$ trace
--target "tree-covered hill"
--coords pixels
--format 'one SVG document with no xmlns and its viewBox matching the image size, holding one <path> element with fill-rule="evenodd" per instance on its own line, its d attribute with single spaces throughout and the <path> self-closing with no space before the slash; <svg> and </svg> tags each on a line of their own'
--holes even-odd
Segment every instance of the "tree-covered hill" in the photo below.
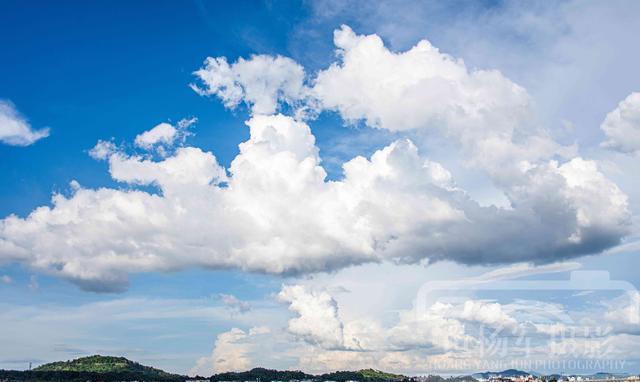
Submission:
<svg viewBox="0 0 640 382">
<path fill-rule="evenodd" d="M 366 379 L 377 380 L 402 380 L 408 378 L 402 375 L 389 373 L 373 369 L 363 369 L 358 372 Z"/>
<path fill-rule="evenodd" d="M 122 357 L 103 356 L 99 355 L 84 357 L 68 361 L 62 361 L 45 364 L 35 368 L 34 371 L 63 371 L 86 372 L 104 373 L 111 372 L 132 372 L 152 376 L 170 376 L 171 374 L 156 368 L 145 366 Z"/>
<path fill-rule="evenodd" d="M 340 371 L 319 375 L 315 375 L 307 374 L 301 371 L 283 371 L 261 368 L 255 368 L 248 371 L 240 372 L 231 372 L 216 374 L 210 377 L 211 382 L 228 381 L 257 381 L 261 382 L 303 380 L 344 382 L 347 381 L 372 382 L 393 381 L 401 381 L 408 378 L 401 375 L 387 373 L 371 369 L 366 369 L 358 371 Z"/>
<path fill-rule="evenodd" d="M 228 372 L 215 374 L 210 378 L 210 382 L 225 381 L 279 381 L 302 380 L 313 379 L 313 376 L 300 371 L 284 371 L 262 368 L 255 368 L 250 370 L 241 372 Z"/>
<path fill-rule="evenodd" d="M 338 371 L 321 375 L 314 378 L 321 381 L 332 381 L 343 382 L 348 381 L 371 382 L 396 381 L 408 380 L 408 377 L 401 375 L 388 373 L 372 369 L 365 369 L 357 371 Z"/>
<path fill-rule="evenodd" d="M 183 382 L 187 377 L 173 374 L 129 360 L 123 357 L 115 357 L 95 355 L 94 356 L 84 357 L 69 361 L 64 361 L 49 363 L 28 371 L 14 371 L 0 370 L 0 380 L 27 382 L 71 382 L 102 381 L 106 382 L 121 381 L 176 382 Z"/>
</svg>

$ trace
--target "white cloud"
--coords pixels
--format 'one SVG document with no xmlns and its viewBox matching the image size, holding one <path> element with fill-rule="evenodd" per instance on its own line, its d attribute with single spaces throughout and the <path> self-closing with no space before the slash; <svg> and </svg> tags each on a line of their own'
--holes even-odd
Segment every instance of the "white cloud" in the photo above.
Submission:
<svg viewBox="0 0 640 382">
<path fill-rule="evenodd" d="M 400 53 L 394 53 L 388 50 L 377 35 L 357 35 L 346 25 L 334 32 L 334 42 L 338 50 L 339 62 L 320 72 L 314 82 L 313 93 L 320 101 L 323 108 L 339 110 L 344 119 L 352 121 L 364 119 L 368 125 L 391 130 L 406 130 L 440 125 L 448 129 L 469 128 L 468 123 L 486 124 L 483 119 L 492 118 L 501 120 L 498 128 L 505 128 L 508 122 L 519 119 L 528 114 L 529 98 L 525 90 L 513 83 L 496 71 L 468 71 L 463 62 L 441 52 L 426 40 L 422 40 L 410 50 Z M 454 126 L 453 121 L 462 122 L 463 126 Z"/>
<path fill-rule="evenodd" d="M 413 310 L 401 311 L 397 322 L 390 327 L 385 327 L 373 317 L 363 317 L 343 322 L 340 316 L 337 302 L 327 291 L 314 292 L 302 285 L 288 285 L 283 287 L 278 296 L 279 300 L 288 304 L 289 310 L 296 313 L 296 317 L 289 320 L 287 330 L 297 338 L 317 348 L 341 354 L 345 351 L 354 352 L 389 352 L 420 348 L 437 349 L 441 351 L 460 347 L 465 340 L 469 340 L 464 331 L 464 325 L 456 318 L 444 316 L 436 304 L 427 314 L 418 317 Z"/>
<path fill-rule="evenodd" d="M 110 141 L 99 140 L 97 144 L 89 151 L 89 155 L 93 158 L 97 160 L 104 160 L 108 158 L 112 154 L 117 151 L 116 145 Z"/>
<path fill-rule="evenodd" d="M 322 292 L 316 293 L 311 291 L 307 291 L 305 287 L 300 285 L 284 286 L 278 295 L 279 300 L 289 304 L 289 309 L 297 314 L 297 317 L 290 319 L 288 325 L 288 330 L 294 335 L 303 339 L 311 344 L 318 345 L 326 349 L 338 349 L 344 347 L 343 326 L 338 314 L 338 307 L 336 301 L 326 292 Z"/>
<path fill-rule="evenodd" d="M 34 130 L 23 116 L 18 112 L 13 104 L 8 101 L 0 100 L 0 142 L 10 145 L 17 146 L 28 146 L 34 143 L 38 140 L 49 136 L 49 129 L 45 128 L 38 130 Z"/>
<path fill-rule="evenodd" d="M 460 349 L 468 342 L 474 340 L 466 334 L 464 324 L 450 311 L 456 309 L 451 305 L 436 302 L 423 314 L 416 314 L 416 310 L 406 310 L 399 313 L 399 320 L 394 326 L 388 329 L 388 340 L 391 345 L 397 349 L 402 350 L 406 350 L 420 348 L 435 350 L 439 352 Z"/>
<path fill-rule="evenodd" d="M 171 144 L 175 138 L 177 133 L 177 129 L 173 126 L 167 123 L 160 123 L 160 124 L 151 129 L 140 134 L 136 136 L 135 141 L 136 146 L 147 149 L 150 149 L 153 145 L 158 144 Z"/>
<path fill-rule="evenodd" d="M 517 325 L 517 321 L 503 310 L 501 305 L 495 302 L 491 302 L 468 300 L 463 304 L 463 309 L 459 317 L 465 320 L 478 322 L 489 325 L 496 325 L 504 327 L 514 327 Z"/>
<path fill-rule="evenodd" d="M 194 73 L 202 82 L 204 86 L 191 85 L 194 90 L 202 95 L 215 95 L 221 99 L 227 108 L 235 108 L 242 102 L 246 103 L 254 114 L 272 114 L 276 112 L 279 102 L 292 104 L 302 97 L 304 92 L 304 69 L 294 61 L 288 58 L 279 56 L 275 57 L 264 55 L 255 55 L 247 60 L 240 58 L 230 66 L 225 57 L 214 58 L 210 57 L 205 60 L 205 66 Z"/>
<path fill-rule="evenodd" d="M 608 139 L 602 143 L 602 146 L 625 153 L 635 153 L 640 151 L 640 93 L 634 92 L 618 104 L 616 108 L 608 114 L 600 126 Z"/>
<path fill-rule="evenodd" d="M 6 285 L 13 283 L 13 279 L 9 276 L 7 275 L 4 275 L 0 276 L 0 283 L 4 284 L 8 284 Z"/>
<path fill-rule="evenodd" d="M 249 369 L 255 360 L 252 357 L 252 341 L 255 341 L 256 337 L 270 333 L 269 329 L 265 327 L 253 327 L 247 332 L 237 328 L 233 328 L 226 332 L 221 333 L 216 339 L 211 356 L 198 359 L 195 366 L 190 370 L 189 375 L 209 376 L 215 373 L 219 373 L 233 371 L 243 371 Z"/>
<path fill-rule="evenodd" d="M 131 184 L 148 185 L 156 185 L 161 188 L 164 196 L 173 195 L 186 192 L 189 187 L 206 188 L 210 186 L 215 186 L 226 180 L 226 171 L 219 166 L 215 157 L 211 154 L 194 147 L 184 147 L 176 150 L 174 155 L 161 161 L 157 162 L 137 156 L 130 157 L 120 153 L 112 154 L 109 159 L 110 173 L 115 180 Z"/>
<path fill-rule="evenodd" d="M 628 291 L 615 299 L 612 299 L 603 303 L 603 307 L 605 311 L 604 316 L 605 320 L 612 325 L 617 332 L 636 334 L 640 334 L 640 292 L 636 290 L 632 291 Z"/>
<path fill-rule="evenodd" d="M 167 150 L 176 143 L 184 143 L 184 141 L 189 134 L 187 130 L 190 126 L 197 122 L 197 118 L 179 120 L 176 126 L 164 122 L 157 125 L 153 128 L 142 133 L 136 136 L 134 142 L 136 146 L 149 151 L 155 149 L 160 155 L 164 156 L 167 154 Z"/>
</svg>

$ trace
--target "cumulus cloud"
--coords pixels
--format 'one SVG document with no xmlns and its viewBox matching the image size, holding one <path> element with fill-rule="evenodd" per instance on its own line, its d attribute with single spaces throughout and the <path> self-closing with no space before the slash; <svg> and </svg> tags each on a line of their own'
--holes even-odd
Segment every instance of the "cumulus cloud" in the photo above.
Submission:
<svg viewBox="0 0 640 382">
<path fill-rule="evenodd" d="M 432 309 L 425 316 L 417 317 L 413 311 L 404 311 L 400 313 L 399 322 L 387 329 L 374 319 L 370 318 L 355 319 L 344 323 L 340 317 L 337 301 L 327 291 L 315 292 L 302 285 L 285 285 L 277 296 L 278 300 L 288 304 L 288 309 L 297 315 L 288 321 L 287 330 L 297 338 L 317 348 L 342 354 L 346 351 L 352 352 L 393 351 L 424 347 L 443 349 L 450 349 L 458 345 L 464 337 L 464 327 L 459 321 L 447 318 Z"/>
<path fill-rule="evenodd" d="M 455 176 L 444 165 L 426 157 L 410 139 L 398 139 L 367 157 L 357 156 L 343 164 L 343 177 L 329 182 L 309 124 L 286 115 L 261 115 L 277 109 L 277 104 L 301 101 L 302 70 L 289 59 L 258 56 L 229 65 L 225 59 L 209 60 L 210 68 L 203 68 L 199 76 L 212 79 L 211 91 L 231 107 L 242 101 L 252 105 L 255 115 L 246 122 L 250 134 L 227 169 L 220 166 L 214 154 L 181 143 L 156 159 L 149 155 L 131 154 L 103 140 L 89 153 L 96 158 L 107 160 L 112 178 L 130 187 L 124 189 L 75 187 L 72 195 L 54 194 L 51 206 L 38 207 L 25 218 L 12 215 L 0 221 L 0 261 L 21 261 L 34 269 L 64 277 L 90 290 L 119 291 L 126 288 L 129 271 L 166 271 L 198 266 L 213 269 L 230 268 L 279 274 L 295 274 L 329 271 L 357 264 L 386 261 L 405 263 L 450 260 L 466 264 L 490 264 L 524 262 L 545 263 L 599 252 L 618 243 L 630 228 L 627 196 L 598 170 L 596 162 L 578 157 L 561 159 L 566 152 L 535 125 L 526 122 L 528 99 L 525 91 L 496 72 L 469 71 L 461 62 L 443 54 L 425 41 L 405 53 L 388 52 L 377 35 L 359 36 L 345 26 L 334 34 L 341 60 L 319 74 L 308 87 L 312 100 L 306 106 L 338 110 L 347 120 L 363 119 L 374 127 L 397 130 L 433 128 L 459 143 L 476 168 L 486 172 L 511 203 L 507 207 L 482 206 L 456 184 Z M 174 142 L 179 127 L 156 127 L 136 138 L 141 149 Z M 375 94 L 367 88 L 377 82 L 383 90 Z M 410 101 L 431 93 L 433 100 Z M 344 89 L 331 87 L 353 78 Z M 154 186 L 156 193 L 135 186 Z"/>
<path fill-rule="evenodd" d="M 240 145 L 240 152 L 227 171 L 218 164 L 214 155 L 194 147 L 179 147 L 172 156 L 157 161 L 117 151 L 107 157 L 112 178 L 126 184 L 158 187 L 159 195 L 139 190 L 95 189 L 76 188 L 72 196 L 54 195 L 52 207 L 42 206 L 23 219 L 12 215 L 1 221 L 0 232 L 2 258 L 22 261 L 34 268 L 64 277 L 92 290 L 123 290 L 129 271 L 161 271 L 193 266 L 216 268 L 236 267 L 247 270 L 279 273 L 327 271 L 348 265 L 387 259 L 406 262 L 446 259 L 467 263 L 493 263 L 521 261 L 546 262 L 597 251 L 616 242 L 625 231 L 626 197 L 601 174 L 592 162 L 576 159 L 561 165 L 556 163 L 529 170 L 530 181 L 518 189 L 518 204 L 509 209 L 480 206 L 454 186 L 442 167 L 422 158 L 410 140 L 399 140 L 373 154 L 370 158 L 357 157 L 344 164 L 344 179 L 327 183 L 310 127 L 287 116 L 255 116 L 249 121 L 250 139 Z"/>
<path fill-rule="evenodd" d="M 6 285 L 13 283 L 13 279 L 9 276 L 7 275 L 4 275 L 0 276 L 0 283 L 4 284 L 8 284 Z"/>
<path fill-rule="evenodd" d="M 334 41 L 340 61 L 317 74 L 313 87 L 313 94 L 321 101 L 321 108 L 338 110 L 344 119 L 352 121 L 363 119 L 371 126 L 393 130 L 404 130 L 439 125 L 452 129 L 470 129 L 469 123 L 486 124 L 485 119 L 497 119 L 501 128 L 528 114 L 529 98 L 525 90 L 504 77 L 497 71 L 469 71 L 462 61 L 442 53 L 425 39 L 406 52 L 394 53 L 388 50 L 378 35 L 357 35 L 346 25 L 334 32 Z"/>
<path fill-rule="evenodd" d="M 193 73 L 202 81 L 202 87 L 194 84 L 190 86 L 200 95 L 214 95 L 220 98 L 227 108 L 235 108 L 242 102 L 248 105 L 254 114 L 271 114 L 277 111 L 279 102 L 293 104 L 304 95 L 304 69 L 294 61 L 289 58 L 280 56 L 274 57 L 266 55 L 253 55 L 248 61 L 240 57 L 237 62 L 230 65 L 225 57 L 207 58 L 204 67 Z"/>
<path fill-rule="evenodd" d="M 640 152 L 640 93 L 634 92 L 620 102 L 616 108 L 608 114 L 600 126 L 607 138 L 601 146 L 624 153 L 635 153 Z"/>
<path fill-rule="evenodd" d="M 265 327 L 254 327 L 247 331 L 242 330 L 238 328 L 233 328 L 226 332 L 221 333 L 216 339 L 211 356 L 198 359 L 195 366 L 190 370 L 189 374 L 192 375 L 208 376 L 217 373 L 236 371 L 243 371 L 247 369 L 251 366 L 253 361 L 252 354 L 252 341 L 255 341 L 256 337 L 270 333 L 269 329 Z"/>
<path fill-rule="evenodd" d="M 34 143 L 38 140 L 49 136 L 49 129 L 45 128 L 38 130 L 34 130 L 28 122 L 16 109 L 12 102 L 0 100 L 0 142 L 10 145 L 17 146 L 28 146 Z"/>
<path fill-rule="evenodd" d="M 473 340 L 465 332 L 464 324 L 451 313 L 453 306 L 447 304 L 435 303 L 423 314 L 417 314 L 412 310 L 407 310 L 400 312 L 398 322 L 392 327 L 388 329 L 388 335 L 387 342 L 393 346 L 394 350 L 404 350 L 420 348 L 442 351 L 446 351 L 459 349 L 467 342 Z"/>
<path fill-rule="evenodd" d="M 497 360 L 505 362 L 525 356 L 546 361 L 551 353 L 555 359 L 590 358 L 594 356 L 582 352 L 595 349 L 606 350 L 612 342 L 620 340 L 627 344 L 637 343 L 638 337 L 629 332 L 613 331 L 602 324 L 608 315 L 605 310 L 601 312 L 532 300 L 516 300 L 510 303 L 453 296 L 442 296 L 424 311 L 400 309 L 394 321 L 388 320 L 383 324 L 367 312 L 358 318 L 344 320 L 339 317 L 337 302 L 326 292 L 315 292 L 299 285 L 283 286 L 278 299 L 289 304 L 297 319 L 305 321 L 299 329 L 307 335 L 331 339 L 331 343 L 342 342 L 343 346 L 323 346 L 322 342 L 297 335 L 302 344 L 295 351 L 300 368 L 321 372 L 337 368 L 354 369 L 384 364 L 386 370 L 421 372 L 434 369 L 443 371 L 448 366 L 459 372 L 467 372 L 481 367 L 475 362 Z M 336 340 L 340 331 L 335 331 L 327 336 L 320 333 L 327 321 L 331 328 L 342 328 L 342 340 Z M 622 353 L 616 350 L 616 356 L 623 357 Z M 287 330 L 292 331 L 291 320 Z"/>
<path fill-rule="evenodd" d="M 414 309 L 400 311 L 396 322 L 390 326 L 384 326 L 374 318 L 369 317 L 343 321 L 340 316 L 337 302 L 327 291 L 315 292 L 302 285 L 285 285 L 277 296 L 280 301 L 288 304 L 289 310 L 297 315 L 289 321 L 287 329 L 298 338 L 313 346 L 329 351 L 382 352 L 406 351 L 413 349 L 428 349 L 439 352 L 459 350 L 471 343 L 478 342 L 465 330 L 465 323 L 473 323 L 514 330 L 518 325 L 518 321 L 505 311 L 504 307 L 496 302 L 469 299 L 460 304 L 436 302 L 424 312 L 418 312 Z"/>
<path fill-rule="evenodd" d="M 495 302 L 490 302 L 469 300 L 464 303 L 462 312 L 461 312 L 460 317 L 465 320 L 474 321 L 490 325 L 496 325 L 506 327 L 514 327 L 517 323 L 517 321 L 503 310 L 501 305 Z"/>
<path fill-rule="evenodd" d="M 333 297 L 326 292 L 315 293 L 307 290 L 303 285 L 291 285 L 289 286 L 284 286 L 278 295 L 278 299 L 289 304 L 289 309 L 297 314 L 297 317 L 291 319 L 288 324 L 288 331 L 312 344 L 317 345 L 329 349 L 336 349 L 344 347 L 343 326 L 338 314 L 338 309 L 337 304 Z"/>
</svg>

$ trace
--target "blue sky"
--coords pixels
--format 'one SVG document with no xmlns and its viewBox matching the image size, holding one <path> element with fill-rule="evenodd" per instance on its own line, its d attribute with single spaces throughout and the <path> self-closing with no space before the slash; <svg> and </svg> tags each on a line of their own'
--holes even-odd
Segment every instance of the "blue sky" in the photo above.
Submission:
<svg viewBox="0 0 640 382">
<path fill-rule="evenodd" d="M 451 374 L 479 371 L 472 359 L 507 362 L 522 358 L 520 343 L 510 358 L 478 353 L 478 328 L 486 326 L 531 339 L 535 352 L 557 351 L 555 359 L 594 359 L 578 350 L 610 340 L 621 344 L 601 358 L 619 362 L 610 370 L 640 372 L 638 345 L 637 291 L 600 292 L 601 283 L 584 293 L 504 290 L 500 293 L 473 290 L 431 301 L 427 312 L 417 312 L 420 287 L 433 280 L 556 280 L 568 280 L 572 271 L 599 270 L 637 287 L 637 217 L 640 210 L 640 177 L 635 169 L 640 149 L 639 51 L 634 48 L 640 7 L 632 2 L 424 2 L 350 3 L 336 0 L 316 2 L 253 1 L 224 3 L 206 1 L 141 3 L 118 6 L 105 2 L 60 4 L 12 2 L 0 4 L 0 107 L 0 335 L 9 345 L 0 350 L 0 368 L 14 368 L 97 353 L 121 355 L 176 372 L 202 374 L 260 366 L 320 371 L 373 366 L 410 374 L 434 371 Z M 576 328 L 607 331 L 603 334 L 575 337 Z M 584 372 L 601 371 L 575 362 L 564 369 Z M 15 125 L 29 144 L 15 144 Z M 48 136 L 33 139 L 24 136 L 48 129 Z M 552 365 L 537 364 L 530 369 L 556 371 Z M 51 215 L 29 214 L 47 205 Z M 148 145 L 139 143 L 144 131 L 150 132 Z M 578 320 L 588 314 L 599 324 Z M 160 126 L 172 133 L 159 138 Z M 452 367 L 454 358 L 468 363 Z M 180 121 L 197 118 L 189 127 Z"/>
</svg>

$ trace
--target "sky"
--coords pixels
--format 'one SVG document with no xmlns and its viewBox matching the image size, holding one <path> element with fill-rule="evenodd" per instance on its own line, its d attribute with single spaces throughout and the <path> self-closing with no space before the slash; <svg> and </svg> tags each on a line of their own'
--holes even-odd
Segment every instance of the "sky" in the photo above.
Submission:
<svg viewBox="0 0 640 382">
<path fill-rule="evenodd" d="M 631 1 L 524 1 L 326 1 L 166 1 L 138 3 L 5 1 L 0 4 L 0 253 L 0 368 L 15 369 L 93 354 L 119 355 L 169 371 L 192 375 L 262 367 L 320 372 L 371 367 L 410 375 L 436 373 L 451 375 L 512 368 L 538 372 L 594 373 L 601 371 L 640 373 L 640 259 L 640 172 L 636 169 L 640 153 L 639 3 Z"/>
</svg>

